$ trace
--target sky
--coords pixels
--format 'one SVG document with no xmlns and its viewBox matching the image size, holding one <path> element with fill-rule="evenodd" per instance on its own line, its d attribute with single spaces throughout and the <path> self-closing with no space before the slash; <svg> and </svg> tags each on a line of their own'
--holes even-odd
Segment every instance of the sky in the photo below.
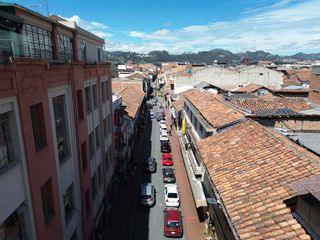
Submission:
<svg viewBox="0 0 320 240">
<path fill-rule="evenodd" d="M 203 0 L 165 0 L 159 1 L 137 0 L 48 0 L 49 13 L 57 15 L 72 21 L 76 21 L 78 25 L 104 38 L 106 43 L 104 48 L 108 51 L 133 51 L 141 53 L 147 53 L 154 50 L 166 50 L 172 53 L 196 52 L 220 48 L 236 52 L 263 50 L 274 54 L 289 55 L 300 52 L 311 53 L 320 52 L 320 0 Z M 47 15 L 45 0 L 18 0 L 14 1 L 8 0 L 6 2 L 13 2 Z"/>
</svg>

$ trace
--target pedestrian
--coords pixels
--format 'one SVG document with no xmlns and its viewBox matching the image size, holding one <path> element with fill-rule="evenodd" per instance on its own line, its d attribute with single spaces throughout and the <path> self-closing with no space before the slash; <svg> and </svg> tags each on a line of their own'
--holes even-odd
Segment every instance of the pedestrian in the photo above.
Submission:
<svg viewBox="0 0 320 240">
<path fill-rule="evenodd" d="M 170 127 L 171 131 L 172 130 L 172 126 L 173 124 L 171 122 Z"/>
</svg>

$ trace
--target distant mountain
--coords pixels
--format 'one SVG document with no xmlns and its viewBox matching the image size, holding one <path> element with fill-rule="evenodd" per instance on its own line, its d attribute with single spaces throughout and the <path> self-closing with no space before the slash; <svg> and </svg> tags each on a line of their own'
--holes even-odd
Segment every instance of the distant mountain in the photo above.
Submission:
<svg viewBox="0 0 320 240">
<path fill-rule="evenodd" d="M 235 64 L 240 63 L 242 58 L 250 58 L 253 63 L 257 62 L 260 60 L 268 60 L 273 61 L 277 63 L 281 63 L 290 59 L 290 61 L 301 60 L 313 60 L 320 59 L 320 53 L 308 54 L 302 53 L 298 53 L 294 55 L 290 56 L 285 56 L 275 55 L 268 52 L 262 51 L 256 51 L 252 52 L 250 51 L 239 53 L 233 53 L 230 51 L 222 49 L 214 49 L 210 51 L 204 51 L 196 53 L 192 53 L 172 54 L 166 51 L 152 51 L 147 54 L 141 54 L 133 52 L 126 52 L 118 51 L 112 52 L 104 51 L 104 58 L 105 60 L 114 62 L 116 64 L 123 64 L 129 61 L 136 63 L 146 63 L 148 62 L 156 64 L 160 64 L 163 62 L 168 62 L 172 61 L 177 62 L 188 62 L 194 64 L 212 64 L 216 60 L 221 63 L 231 64 Z"/>
<path fill-rule="evenodd" d="M 302 60 L 319 60 L 320 58 L 320 53 L 306 54 L 301 52 L 299 53 L 298 53 L 294 55 L 291 56 L 292 58 Z"/>
</svg>

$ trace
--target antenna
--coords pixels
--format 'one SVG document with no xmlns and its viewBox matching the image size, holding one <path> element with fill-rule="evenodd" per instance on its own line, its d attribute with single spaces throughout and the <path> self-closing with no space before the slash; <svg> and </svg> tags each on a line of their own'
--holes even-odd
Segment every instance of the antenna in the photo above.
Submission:
<svg viewBox="0 0 320 240">
<path fill-rule="evenodd" d="M 42 4 L 32 4 L 28 6 L 36 12 L 40 13 L 39 9 L 42 7 Z"/>
<path fill-rule="evenodd" d="M 46 9 L 47 15 L 48 17 L 49 15 L 49 11 L 48 0 L 45 0 Z"/>
</svg>

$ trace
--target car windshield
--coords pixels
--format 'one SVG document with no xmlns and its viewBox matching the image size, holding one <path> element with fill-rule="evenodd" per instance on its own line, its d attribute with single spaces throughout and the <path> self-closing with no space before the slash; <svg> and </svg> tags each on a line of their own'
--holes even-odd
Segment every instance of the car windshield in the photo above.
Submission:
<svg viewBox="0 0 320 240">
<path fill-rule="evenodd" d="M 143 199 L 147 199 L 151 198 L 151 195 L 141 195 L 140 198 Z"/>
<path fill-rule="evenodd" d="M 167 176 L 173 176 L 173 172 L 171 171 L 166 171 L 163 173 Z"/>
<path fill-rule="evenodd" d="M 168 198 L 178 198 L 178 195 L 175 193 L 168 193 Z"/>
<path fill-rule="evenodd" d="M 171 161 L 173 159 L 169 158 L 165 158 L 165 161 Z"/>
<path fill-rule="evenodd" d="M 179 228 L 181 226 L 180 223 L 181 222 L 175 221 L 168 221 L 167 223 L 167 227 L 172 228 Z"/>
</svg>

